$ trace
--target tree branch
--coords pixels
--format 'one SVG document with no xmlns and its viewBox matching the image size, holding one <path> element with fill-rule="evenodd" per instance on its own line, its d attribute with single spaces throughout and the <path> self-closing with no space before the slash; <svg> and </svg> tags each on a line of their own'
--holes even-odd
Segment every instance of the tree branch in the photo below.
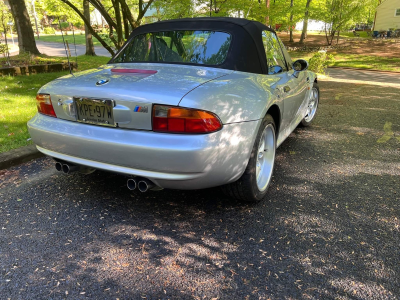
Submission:
<svg viewBox="0 0 400 300">
<path fill-rule="evenodd" d="M 123 13 L 129 22 L 133 29 L 135 23 L 134 19 L 129 7 L 126 2 L 125 0 L 118 0 L 121 5 L 121 6 Z"/>
<path fill-rule="evenodd" d="M 81 18 L 84 22 L 91 34 L 96 37 L 105 49 L 106 49 L 113 57 L 115 53 L 113 49 L 95 32 L 90 23 L 84 16 L 81 11 L 77 8 L 68 0 L 59 0 L 64 3 L 73 9 Z"/>
<path fill-rule="evenodd" d="M 101 2 L 96 0 L 89 0 L 89 1 L 100 13 L 104 18 L 110 27 L 111 26 L 117 29 L 117 25 L 116 22 L 112 19 L 110 15 L 105 8 Z"/>
<path fill-rule="evenodd" d="M 144 16 L 150 6 L 154 1 L 155 0 L 149 0 L 143 9 L 143 6 L 142 8 L 143 2 L 143 0 L 139 0 L 139 13 L 136 21 L 135 24 L 134 28 L 137 28 L 140 24 L 140 22 Z"/>
</svg>

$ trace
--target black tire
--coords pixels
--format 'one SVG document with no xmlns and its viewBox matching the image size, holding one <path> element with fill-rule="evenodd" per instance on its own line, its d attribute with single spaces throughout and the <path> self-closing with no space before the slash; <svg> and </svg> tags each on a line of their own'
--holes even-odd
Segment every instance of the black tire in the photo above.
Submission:
<svg viewBox="0 0 400 300">
<path fill-rule="evenodd" d="M 271 180 L 269 180 L 266 190 L 260 191 L 257 185 L 256 172 L 256 167 L 258 151 L 260 144 L 261 136 L 265 128 L 271 123 L 273 127 L 274 137 L 274 156 L 275 158 L 276 146 L 276 126 L 274 120 L 271 115 L 267 114 L 264 118 L 261 124 L 256 137 L 251 154 L 248 164 L 242 176 L 236 181 L 232 183 L 225 185 L 221 187 L 223 192 L 228 196 L 239 200 L 251 202 L 258 202 L 264 199 L 267 193 Z M 274 164 L 275 160 L 274 159 L 272 170 L 271 179 L 273 173 Z"/>
<path fill-rule="evenodd" d="M 316 110 L 313 116 L 309 121 L 308 119 L 307 121 L 308 115 L 305 117 L 303 119 L 300 123 L 299 126 L 302 127 L 306 127 L 310 126 L 314 119 L 318 109 L 320 95 L 319 88 L 318 84 L 315 81 L 313 85 L 313 90 L 316 89 L 318 93 L 317 101 L 316 106 Z"/>
</svg>

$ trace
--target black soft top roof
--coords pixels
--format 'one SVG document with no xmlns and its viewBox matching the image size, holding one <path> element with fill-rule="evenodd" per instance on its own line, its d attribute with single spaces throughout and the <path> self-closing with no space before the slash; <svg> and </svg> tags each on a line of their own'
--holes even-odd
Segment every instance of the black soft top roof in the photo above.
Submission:
<svg viewBox="0 0 400 300">
<path fill-rule="evenodd" d="M 131 34 L 126 44 L 134 37 L 138 35 L 150 32 L 154 32 L 174 30 L 199 30 L 222 31 L 231 34 L 232 38 L 231 45 L 226 60 L 221 65 L 213 66 L 219 68 L 234 70 L 253 73 L 267 74 L 267 63 L 261 34 L 263 30 L 274 31 L 262 23 L 241 18 L 219 17 L 201 18 L 190 18 L 161 21 L 141 26 L 134 30 Z M 124 45 L 120 51 L 126 46 Z"/>
</svg>

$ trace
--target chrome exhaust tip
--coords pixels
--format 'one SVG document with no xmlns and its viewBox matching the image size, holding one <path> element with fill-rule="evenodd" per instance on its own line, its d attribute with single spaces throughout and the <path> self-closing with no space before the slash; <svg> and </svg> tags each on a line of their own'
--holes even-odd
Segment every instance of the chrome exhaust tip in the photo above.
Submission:
<svg viewBox="0 0 400 300">
<path fill-rule="evenodd" d="M 140 192 L 145 193 L 143 192 L 147 192 L 150 188 L 151 190 L 155 185 L 150 180 L 146 179 L 143 179 L 139 181 L 137 185 Z"/>
<path fill-rule="evenodd" d="M 129 190 L 135 190 L 138 184 L 137 183 L 135 179 L 128 179 L 127 182 L 127 186 Z"/>
<path fill-rule="evenodd" d="M 62 170 L 64 174 L 70 174 L 79 170 L 79 167 L 74 165 L 63 164 L 62 166 Z"/>
<path fill-rule="evenodd" d="M 57 171 L 62 171 L 63 168 L 61 163 L 60 162 L 56 162 L 55 167 Z"/>
</svg>

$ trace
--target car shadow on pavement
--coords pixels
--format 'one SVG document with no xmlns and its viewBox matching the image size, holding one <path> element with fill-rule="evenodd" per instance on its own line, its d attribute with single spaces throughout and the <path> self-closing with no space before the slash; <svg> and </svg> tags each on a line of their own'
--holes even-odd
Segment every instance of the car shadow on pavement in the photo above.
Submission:
<svg viewBox="0 0 400 300">
<path fill-rule="evenodd" d="M 328 183 L 323 180 L 312 182 L 300 172 L 295 176 L 286 174 L 291 170 L 278 163 L 274 182 L 269 193 L 269 200 L 256 205 L 248 205 L 230 200 L 216 189 L 197 191 L 164 191 L 133 194 L 126 189 L 124 177 L 101 172 L 84 177 L 77 175 L 68 177 L 52 172 L 47 183 L 34 187 L 27 185 L 27 190 L 35 190 L 35 201 L 26 206 L 17 201 L 11 212 L 19 217 L 8 221 L 7 227 L 17 228 L 12 235 L 2 238 L 2 259 L 4 278 L 9 278 L 9 282 L 0 284 L 1 294 L 62 298 L 66 292 L 75 299 L 120 297 L 133 299 L 143 297 L 150 299 L 167 298 L 228 298 L 260 298 L 333 299 L 339 296 L 354 299 L 390 299 L 399 293 L 399 224 L 395 217 L 399 212 L 398 200 L 372 187 L 376 184 L 376 174 L 361 173 L 345 180 L 331 176 Z M 59 191 L 50 198 L 46 197 L 48 186 L 57 186 Z M 278 153 L 278 160 L 287 159 L 287 150 L 284 146 Z M 385 182 L 394 181 L 393 175 L 387 174 L 381 179 Z M 19 282 L 20 288 L 8 286 Z"/>
</svg>

